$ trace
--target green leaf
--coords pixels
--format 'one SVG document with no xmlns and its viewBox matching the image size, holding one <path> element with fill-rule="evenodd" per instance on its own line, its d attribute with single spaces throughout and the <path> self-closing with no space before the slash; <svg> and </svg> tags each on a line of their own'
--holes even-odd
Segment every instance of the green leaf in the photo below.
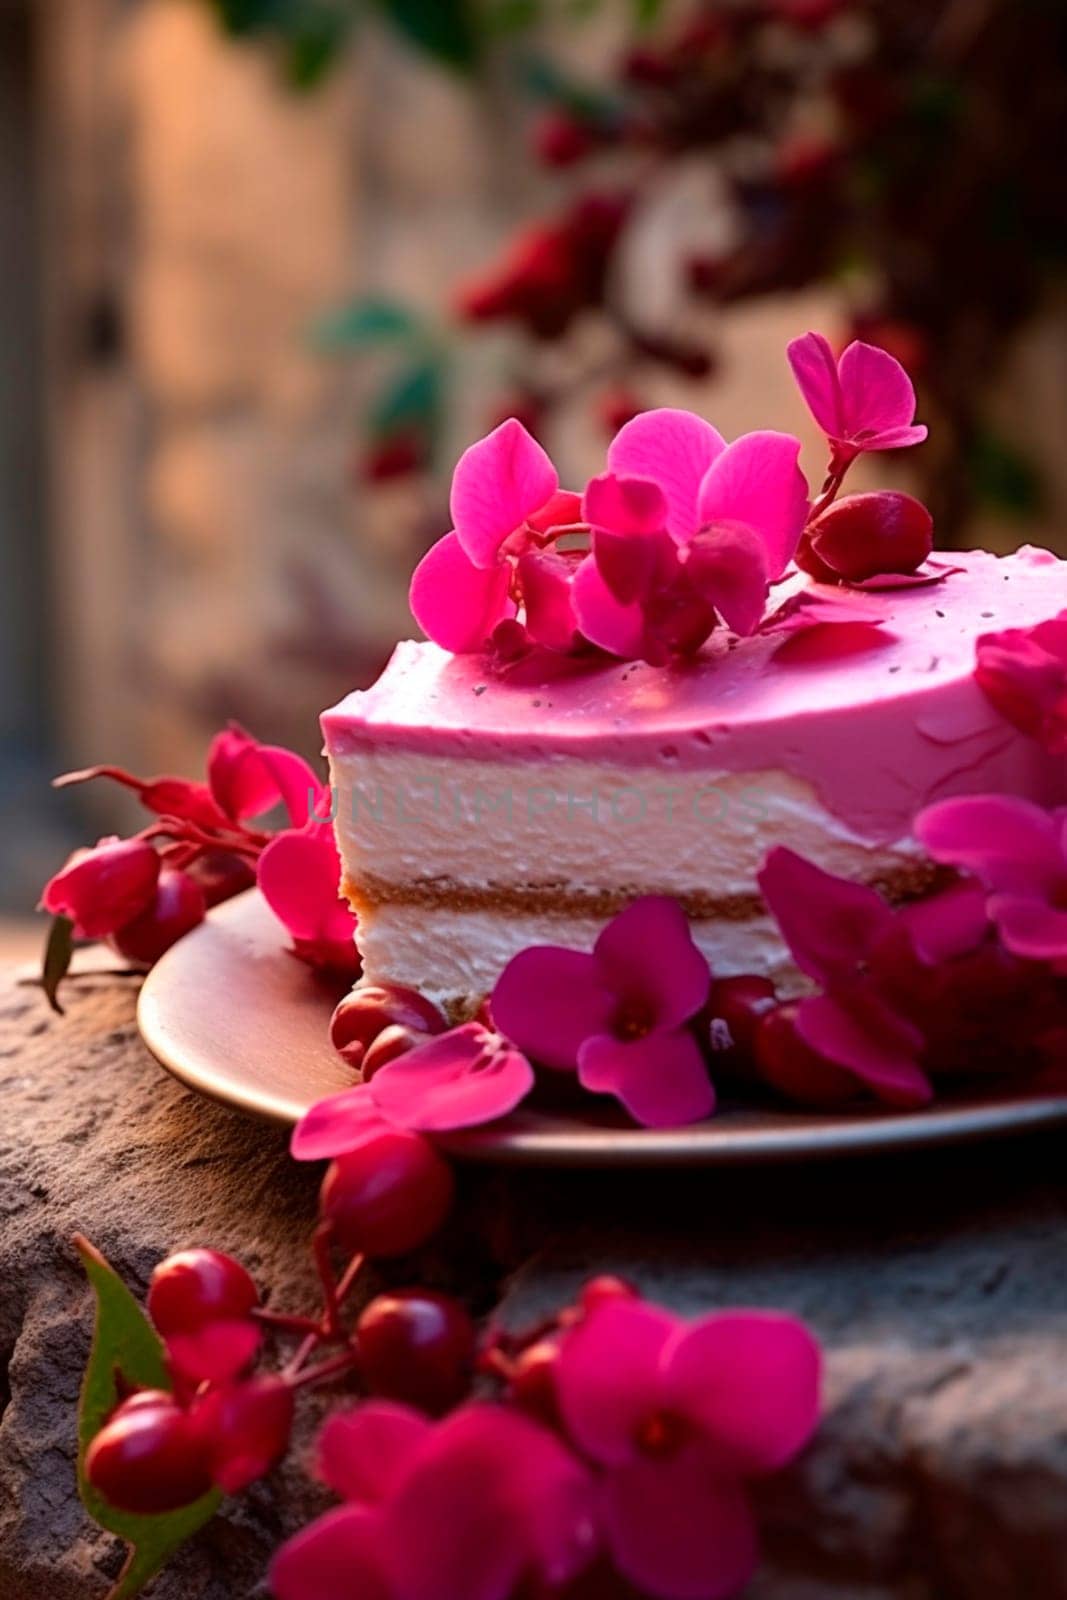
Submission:
<svg viewBox="0 0 1067 1600">
<path fill-rule="evenodd" d="M 978 500 L 998 511 L 1023 518 L 1035 516 L 1042 508 L 1043 492 L 1040 475 L 1034 463 L 1012 443 L 990 430 L 982 430 L 974 439 L 967 454 L 973 492 Z"/>
<path fill-rule="evenodd" d="M 372 410 L 370 419 L 373 432 L 379 436 L 389 435 L 409 427 L 417 428 L 431 438 L 436 430 L 441 410 L 443 376 L 439 362 L 434 359 L 425 359 L 405 368 L 378 398 Z"/>
<path fill-rule="evenodd" d="M 349 30 L 349 23 L 337 15 L 325 14 L 321 18 L 310 19 L 306 25 L 294 31 L 289 41 L 285 57 L 286 75 L 293 87 L 300 90 L 311 90 L 325 77 L 338 55 Z"/>
<path fill-rule="evenodd" d="M 476 64 L 480 56 L 479 32 L 471 0 L 378 0 L 384 11 L 395 28 L 425 53 L 444 64 L 462 71 L 470 71 Z"/>
<path fill-rule="evenodd" d="M 223 1496 L 216 1490 L 177 1512 L 148 1516 L 122 1512 L 109 1505 L 86 1480 L 84 1462 L 89 1445 L 129 1388 L 172 1388 L 162 1345 L 135 1298 L 102 1255 L 84 1237 L 76 1236 L 74 1241 L 95 1294 L 97 1307 L 93 1342 L 81 1392 L 78 1428 L 78 1491 L 88 1512 L 100 1526 L 124 1539 L 131 1546 L 127 1562 L 108 1600 L 130 1600 L 159 1572 L 173 1552 L 214 1515 Z"/>
<path fill-rule="evenodd" d="M 326 314 L 318 320 L 311 330 L 311 340 L 315 347 L 325 353 L 340 353 L 415 336 L 421 328 L 414 314 L 397 302 L 366 296 Z"/>
<path fill-rule="evenodd" d="M 57 1014 L 64 1015 L 63 1009 L 58 999 L 58 987 L 69 970 L 73 953 L 73 922 L 65 916 L 57 915 L 51 923 L 45 949 L 42 966 L 41 985 L 50 1006 Z"/>
<path fill-rule="evenodd" d="M 639 28 L 650 28 L 658 19 L 663 9 L 663 0 L 632 0 L 635 20 Z"/>
</svg>

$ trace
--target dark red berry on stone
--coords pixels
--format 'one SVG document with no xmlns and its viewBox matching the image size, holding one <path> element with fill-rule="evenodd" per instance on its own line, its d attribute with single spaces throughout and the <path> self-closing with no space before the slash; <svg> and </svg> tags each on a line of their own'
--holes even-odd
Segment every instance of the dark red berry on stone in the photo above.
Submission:
<svg viewBox="0 0 1067 1600">
<path fill-rule="evenodd" d="M 192 1415 L 205 1443 L 209 1471 L 214 1482 L 227 1494 L 234 1494 L 267 1473 L 287 1450 L 293 1422 L 294 1400 L 291 1388 L 279 1377 L 263 1376 L 209 1391 L 195 1406 Z"/>
<path fill-rule="evenodd" d="M 528 1346 L 514 1361 L 511 1377 L 511 1396 L 515 1404 L 528 1414 L 550 1427 L 556 1427 L 560 1421 L 557 1382 L 557 1368 L 559 1353 L 559 1341 L 551 1337 L 545 1337 Z"/>
<path fill-rule="evenodd" d="M 112 1506 L 124 1512 L 147 1515 L 170 1512 L 193 1503 L 212 1487 L 204 1443 L 192 1419 L 169 1394 L 160 1391 L 142 1391 L 124 1402 L 90 1443 L 83 1466 L 88 1483 Z"/>
<path fill-rule="evenodd" d="M 331 1223 L 339 1243 L 353 1253 L 361 1252 L 374 1259 L 401 1256 L 419 1247 L 437 1232 L 447 1216 L 453 1200 L 454 1182 L 451 1169 L 429 1141 L 417 1134 L 396 1129 L 385 1132 L 330 1164 L 320 1191 L 320 1214 Z"/>
<path fill-rule="evenodd" d="M 358 986 L 338 1004 L 331 1019 L 330 1034 L 332 1045 L 353 1067 L 360 1068 L 366 1050 L 385 1029 L 397 1025 L 426 1035 L 444 1031 L 447 1023 L 438 1008 L 415 990 L 399 985 L 368 985 Z"/>
<path fill-rule="evenodd" d="M 367 1305 L 356 1326 L 356 1345 L 361 1376 L 370 1394 L 412 1405 L 432 1415 L 440 1415 L 463 1399 L 469 1387 L 476 1333 L 469 1315 L 461 1303 L 446 1295 L 420 1290 L 405 1290 L 378 1296 Z"/>
<path fill-rule="evenodd" d="M 797 1002 L 790 1002 L 778 1006 L 760 1019 L 754 1038 L 754 1059 L 759 1076 L 791 1101 L 808 1106 L 837 1106 L 855 1097 L 857 1090 L 856 1079 L 842 1068 L 822 1057 L 804 1041 L 796 1026 Z"/>
<path fill-rule="evenodd" d="M 174 1254 L 159 1264 L 152 1275 L 147 1304 L 152 1321 L 163 1336 L 195 1332 L 216 1321 L 237 1320 L 247 1317 L 259 1299 L 255 1283 L 242 1265 L 231 1257 L 210 1249 L 196 1248 Z"/>
<path fill-rule="evenodd" d="M 383 1030 L 366 1050 L 361 1069 L 364 1081 L 369 1081 L 380 1068 L 426 1041 L 428 1034 L 400 1025 L 391 1025 Z"/>
<path fill-rule="evenodd" d="M 731 1066 L 737 1057 L 751 1058 L 754 1046 L 755 1033 L 761 1020 L 776 1004 L 776 989 L 769 979 L 754 975 L 740 975 L 715 981 L 709 999 L 709 1045 L 720 1060 L 728 1059 Z"/>
<path fill-rule="evenodd" d="M 128 960 L 147 965 L 153 964 L 178 940 L 202 922 L 206 913 L 206 900 L 202 887 L 186 872 L 165 868 L 160 873 L 154 900 L 145 911 L 111 935 L 109 941 L 113 948 Z"/>
</svg>

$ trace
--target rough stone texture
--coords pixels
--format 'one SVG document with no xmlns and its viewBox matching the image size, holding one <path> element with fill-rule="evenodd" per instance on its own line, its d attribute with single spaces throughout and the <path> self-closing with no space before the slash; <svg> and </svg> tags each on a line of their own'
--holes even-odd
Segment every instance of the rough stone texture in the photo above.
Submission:
<svg viewBox="0 0 1067 1600">
<path fill-rule="evenodd" d="M 419 1270 L 466 1292 L 486 1312 L 500 1286 L 503 1314 L 514 1327 L 559 1303 L 589 1270 L 620 1270 L 683 1312 L 741 1303 L 785 1306 L 808 1317 L 828 1347 L 828 1415 L 820 1437 L 799 1467 L 763 1492 L 768 1560 L 748 1600 L 1054 1600 L 1067 1594 L 1067 1294 L 1062 1138 L 1051 1136 L 957 1152 L 846 1165 L 739 1172 L 600 1174 L 468 1172 L 461 1215 L 443 1252 Z M 101 975 L 70 986 L 68 1017 L 53 1019 L 34 990 L 15 986 L 10 968 L 0 983 L 0 1282 L 0 1600 L 94 1600 L 118 1567 L 117 1542 L 94 1529 L 78 1507 L 73 1478 L 75 1405 L 91 1324 L 90 1300 L 68 1240 L 80 1228 L 141 1288 L 159 1256 L 184 1243 L 209 1242 L 242 1257 L 281 1306 L 305 1303 L 310 1288 L 304 1246 L 313 1215 L 316 1175 L 287 1161 L 283 1134 L 195 1098 L 159 1071 L 135 1035 L 131 984 Z M 249 1600 L 261 1592 L 269 1551 L 318 1501 L 302 1467 L 313 1417 L 305 1417 L 304 1442 L 278 1477 L 227 1508 L 155 1584 L 154 1600 Z"/>
</svg>

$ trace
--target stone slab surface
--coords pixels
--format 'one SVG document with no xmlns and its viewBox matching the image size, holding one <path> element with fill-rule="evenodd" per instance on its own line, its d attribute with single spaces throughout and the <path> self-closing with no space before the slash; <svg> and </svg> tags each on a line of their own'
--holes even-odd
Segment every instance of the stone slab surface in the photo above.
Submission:
<svg viewBox="0 0 1067 1600">
<path fill-rule="evenodd" d="M 601 1174 L 466 1172 L 460 1214 L 441 1250 L 420 1264 L 420 1276 L 466 1293 L 481 1313 L 494 1307 L 515 1327 L 559 1303 L 589 1270 L 621 1270 L 680 1311 L 696 1313 L 724 1304 L 775 1305 L 806 1315 L 828 1347 L 828 1415 L 819 1439 L 799 1466 L 763 1493 L 767 1560 L 748 1600 L 1056 1600 L 1067 1595 L 1067 1163 L 1062 1135 L 961 1150 L 837 1165 L 726 1172 Z M 183 1244 L 208 1243 L 238 1254 L 281 1306 L 306 1303 L 311 1279 L 304 1244 L 313 1220 L 317 1175 L 288 1161 L 284 1134 L 197 1099 L 157 1068 L 135 1034 L 132 983 L 101 975 L 70 986 L 67 1017 L 57 1018 L 6 969 L 0 990 L 0 1600 L 95 1600 L 119 1567 L 119 1545 L 87 1521 L 74 1491 L 74 1411 L 91 1329 L 91 1304 L 69 1237 L 80 1229 L 141 1289 L 158 1257 Z M 304 1441 L 278 1476 L 227 1507 L 155 1584 L 153 1600 L 253 1600 L 276 1542 L 320 1504 L 302 1465 L 315 1417 L 305 1414 Z"/>
</svg>

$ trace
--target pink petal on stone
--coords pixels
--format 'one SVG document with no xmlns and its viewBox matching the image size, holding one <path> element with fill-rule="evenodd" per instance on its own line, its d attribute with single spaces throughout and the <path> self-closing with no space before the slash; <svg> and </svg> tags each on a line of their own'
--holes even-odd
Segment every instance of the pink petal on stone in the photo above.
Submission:
<svg viewBox="0 0 1067 1600">
<path fill-rule="evenodd" d="M 767 576 L 771 581 L 780 576 L 793 557 L 809 511 L 807 485 L 798 465 L 800 441 L 791 435 L 770 431 L 757 431 L 739 437 L 718 456 L 701 483 L 698 499 L 698 516 L 701 526 L 719 522 L 741 523 L 754 530 L 763 544 Z"/>
<path fill-rule="evenodd" d="M 667 1032 L 656 1032 L 635 1040 L 624 1040 L 608 1034 L 589 1039 L 581 1048 L 578 1059 L 579 1080 L 590 1092 L 613 1094 L 639 1125 L 646 1127 L 682 1127 L 708 1118 L 715 1110 L 716 1098 L 701 1048 L 689 1029 L 679 1029 Z"/>
<path fill-rule="evenodd" d="M 407 1406 L 383 1400 L 371 1400 L 349 1411 L 333 1413 L 324 1424 L 317 1441 L 317 1464 L 319 1476 L 337 1495 L 354 1504 L 371 1505 L 391 1498 L 421 1448 L 428 1439 L 434 1426 L 425 1415 Z"/>
<path fill-rule="evenodd" d="M 510 572 L 504 563 L 484 571 L 475 567 L 464 552 L 456 533 L 452 531 L 432 546 L 416 567 L 409 590 L 409 604 L 415 619 L 428 637 L 443 648 L 459 654 L 482 650 L 499 622 L 514 617 L 517 607 L 509 596 Z"/>
<path fill-rule="evenodd" d="M 493 991 L 491 1005 L 494 1023 L 518 1048 L 540 1065 L 557 1070 L 576 1071 L 578 1051 L 585 1039 L 607 1030 L 618 1004 L 614 992 L 604 986 L 596 960 L 591 954 L 553 946 L 532 946 L 513 957 L 501 975 Z"/>
<path fill-rule="evenodd" d="M 522 556 L 516 565 L 522 591 L 526 627 L 529 637 L 544 648 L 563 653 L 570 651 L 575 645 L 578 635 L 578 624 L 573 601 L 574 565 L 552 550 L 530 552 Z"/>
<path fill-rule="evenodd" d="M 581 562 L 574 577 L 573 600 L 581 632 L 590 643 L 624 659 L 639 659 L 642 653 L 645 631 L 643 610 L 638 603 L 623 604 L 614 597 L 600 573 L 595 558 L 591 555 Z"/>
<path fill-rule="evenodd" d="M 808 333 L 788 343 L 787 356 L 803 398 L 814 419 L 825 435 L 832 440 L 845 438 L 846 428 L 837 363 L 828 340 L 816 331 Z"/>
<path fill-rule="evenodd" d="M 62 868 L 44 887 L 41 907 L 54 915 L 64 915 L 73 922 L 75 937 L 93 939 L 105 937 L 131 922 L 155 900 L 160 873 L 160 858 L 151 844 L 143 840 L 108 837 L 100 840 L 94 848 L 75 851 Z"/>
<path fill-rule="evenodd" d="M 349 1089 L 316 1102 L 304 1115 L 293 1131 L 290 1144 L 290 1153 L 294 1160 L 305 1161 L 327 1160 L 349 1153 L 377 1137 L 392 1125 L 382 1115 L 371 1095 L 369 1084 L 360 1083 Z"/>
<path fill-rule="evenodd" d="M 505 1116 L 525 1098 L 534 1085 L 534 1073 L 527 1058 L 500 1036 L 473 1021 L 439 1035 L 388 1062 L 376 1072 L 368 1087 L 380 1112 L 397 1126 L 419 1132 L 443 1131 L 480 1125 Z"/>
<path fill-rule="evenodd" d="M 801 1321 L 784 1314 L 752 1310 L 713 1314 L 679 1330 L 663 1354 L 664 1407 L 675 1413 L 697 1421 L 714 1444 L 727 1471 L 744 1476 L 772 1472 L 784 1466 L 807 1444 L 819 1423 L 821 1356 L 815 1337 Z"/>
<path fill-rule="evenodd" d="M 496 563 L 501 544 L 554 496 L 559 488 L 558 476 L 547 453 L 518 420 L 511 417 L 464 452 L 455 469 L 451 492 L 451 514 L 457 538 L 468 559 L 478 568 L 490 568 Z"/>
<path fill-rule="evenodd" d="M 1058 964 L 1067 960 L 1067 911 L 1036 900 L 1008 895 L 994 895 L 989 902 L 989 910 L 1006 948 L 1023 959 Z"/>
<path fill-rule="evenodd" d="M 594 952 L 603 985 L 612 987 L 624 1002 L 634 1001 L 647 1015 L 649 1024 L 659 1029 L 674 1029 L 693 1016 L 704 1005 L 710 986 L 710 971 L 707 961 L 693 941 L 688 919 L 678 902 L 669 897 L 650 895 L 637 899 L 609 923 L 598 937 Z"/>
<path fill-rule="evenodd" d="M 608 462 L 612 472 L 625 476 L 650 479 L 659 485 L 667 501 L 667 529 L 679 543 L 689 538 L 699 526 L 698 501 L 700 485 L 709 467 L 725 448 L 723 437 L 703 419 L 687 411 L 665 408 L 642 413 L 620 428 L 608 449 Z"/>
<path fill-rule="evenodd" d="M 820 983 L 850 976 L 867 955 L 875 941 L 893 925 L 893 912 L 873 889 L 832 875 L 785 847 L 771 849 L 757 878 L 763 895 L 799 968 Z"/>
<path fill-rule="evenodd" d="M 895 448 L 921 442 L 928 435 L 925 426 L 914 426 L 916 403 L 913 385 L 902 365 L 884 349 L 855 340 L 845 349 L 838 363 L 845 438 L 864 443 L 866 448 Z"/>
<path fill-rule="evenodd" d="M 762 542 L 752 530 L 741 524 L 717 522 L 700 531 L 688 545 L 684 570 L 687 581 L 712 603 L 730 629 L 736 634 L 746 636 L 755 631 L 763 615 L 768 592 L 767 573 Z"/>
<path fill-rule="evenodd" d="M 604 1485 L 603 1513 L 610 1553 L 620 1572 L 644 1594 L 663 1600 L 723 1600 L 740 1593 L 754 1573 L 758 1557 L 756 1524 L 743 1487 L 715 1475 L 715 1463 L 699 1441 L 671 1457 L 643 1458 L 612 1470 Z"/>
<path fill-rule="evenodd" d="M 1054 815 L 1028 800 L 1006 795 L 975 795 L 942 801 L 922 811 L 913 824 L 914 835 L 935 860 L 972 872 L 991 890 L 1040 892 L 1058 883 L 1067 868 Z"/>
<path fill-rule="evenodd" d="M 681 1322 L 664 1310 L 637 1299 L 618 1299 L 600 1303 L 564 1337 L 556 1365 L 558 1399 L 567 1431 L 584 1453 L 599 1463 L 613 1467 L 631 1461 L 637 1455 L 639 1431 L 643 1423 L 656 1416 L 662 1407 L 661 1358 Z"/>
<path fill-rule="evenodd" d="M 322 1516 L 283 1545 L 270 1566 L 270 1587 L 277 1600 L 403 1600 L 384 1575 L 379 1557 L 380 1517 L 364 1508 L 344 1507 Z"/>
<path fill-rule="evenodd" d="M 929 1103 L 933 1097 L 933 1087 L 917 1063 L 923 1047 L 923 1035 L 910 1023 L 893 1011 L 872 988 L 856 986 L 853 990 L 807 998 L 801 1002 L 797 1012 L 797 1029 L 804 1042 L 827 1060 L 853 1073 L 879 1101 L 904 1109 L 916 1109 Z"/>
</svg>

